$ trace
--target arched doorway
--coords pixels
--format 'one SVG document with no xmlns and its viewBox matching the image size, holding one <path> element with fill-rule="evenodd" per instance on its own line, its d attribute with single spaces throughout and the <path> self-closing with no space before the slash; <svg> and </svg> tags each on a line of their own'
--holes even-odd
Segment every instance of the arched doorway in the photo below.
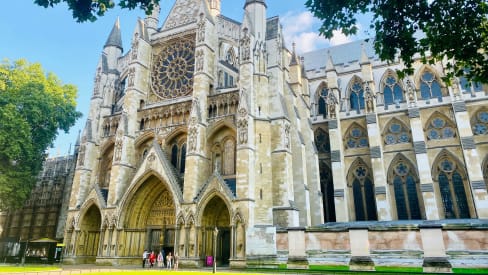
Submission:
<svg viewBox="0 0 488 275">
<path fill-rule="evenodd" d="M 231 246 L 231 240 L 230 217 L 229 210 L 223 199 L 215 195 L 207 204 L 203 212 L 202 220 L 203 236 L 202 240 L 203 242 L 203 251 L 202 255 L 206 257 L 212 256 L 216 256 L 216 262 L 218 266 L 224 266 L 229 265 Z M 214 231 L 216 227 L 218 230 L 217 239 L 214 241 Z M 214 246 L 216 243 L 216 255 L 214 255 Z"/>
<path fill-rule="evenodd" d="M 95 261 L 98 251 L 100 237 L 101 219 L 101 214 L 99 208 L 95 205 L 91 205 L 85 212 L 81 220 L 80 226 L 80 230 L 78 234 L 78 240 L 76 250 L 76 256 L 84 256 L 93 257 L 93 259 L 87 262 Z"/>
<path fill-rule="evenodd" d="M 173 252 L 175 239 L 175 203 L 172 194 L 167 185 L 162 182 L 158 177 L 151 175 L 142 182 L 137 188 L 135 192 L 129 200 L 124 214 L 124 230 L 121 234 L 121 251 L 119 251 L 119 256 L 125 256 L 140 257 L 145 249 L 157 253 L 163 248 L 166 253 Z"/>
</svg>

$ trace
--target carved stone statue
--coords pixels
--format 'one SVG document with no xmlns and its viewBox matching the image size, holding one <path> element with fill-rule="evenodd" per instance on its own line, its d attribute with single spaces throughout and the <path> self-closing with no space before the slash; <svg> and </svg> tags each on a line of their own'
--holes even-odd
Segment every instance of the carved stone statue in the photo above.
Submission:
<svg viewBox="0 0 488 275">
<path fill-rule="evenodd" d="M 367 113 L 371 113 L 374 112 L 374 96 L 371 91 L 368 84 L 367 86 L 366 84 L 365 91 L 365 99 L 366 111 Z"/>
<path fill-rule="evenodd" d="M 245 28 L 243 31 L 243 35 L 240 42 L 241 60 L 242 61 L 249 61 L 250 57 L 250 38 L 248 32 L 249 31 Z"/>
<path fill-rule="evenodd" d="M 331 92 L 328 96 L 327 100 L 328 112 L 327 112 L 330 118 L 336 118 L 336 107 L 338 103 L 338 102 L 333 92 Z"/>
</svg>

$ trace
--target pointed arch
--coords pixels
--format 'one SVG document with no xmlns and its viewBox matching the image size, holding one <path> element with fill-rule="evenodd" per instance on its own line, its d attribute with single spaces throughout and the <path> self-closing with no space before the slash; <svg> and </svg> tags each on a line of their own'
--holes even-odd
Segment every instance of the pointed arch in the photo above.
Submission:
<svg viewBox="0 0 488 275">
<path fill-rule="evenodd" d="M 387 69 L 383 75 L 381 79 L 380 86 L 380 92 L 383 96 L 383 102 L 385 106 L 396 104 L 401 102 L 405 102 L 404 89 L 401 80 L 400 82 L 397 73 L 391 69 Z"/>
<path fill-rule="evenodd" d="M 411 132 L 405 123 L 399 119 L 393 116 L 386 124 L 383 130 L 382 137 L 383 135 L 383 141 L 385 145 L 390 145 L 410 143 L 412 139 Z"/>
<path fill-rule="evenodd" d="M 363 81 L 359 76 L 355 75 L 354 75 L 349 82 L 346 95 L 347 95 L 348 101 L 349 110 L 351 111 L 355 110 L 358 114 L 362 111 L 359 111 L 365 108 L 364 91 Z"/>
<path fill-rule="evenodd" d="M 374 183 L 370 166 L 366 164 L 362 158 L 358 156 L 351 165 L 348 172 L 347 177 L 348 188 L 352 198 L 352 207 L 356 221 L 369 220 L 377 220 L 377 216 Z"/>
<path fill-rule="evenodd" d="M 467 176 L 467 172 L 464 167 L 465 166 L 459 159 L 446 149 L 443 149 L 437 156 L 433 163 L 432 174 L 440 194 L 443 207 L 444 218 L 448 219 L 471 218 L 473 215 L 473 203 L 471 197 L 468 196 L 471 192 Z"/>
<path fill-rule="evenodd" d="M 430 100 L 428 99 L 436 98 L 441 102 L 443 96 L 448 96 L 447 90 L 444 84 L 441 80 L 441 78 L 438 71 L 429 65 L 425 64 L 420 69 L 417 73 L 415 77 L 415 81 L 417 90 L 418 91 L 417 98 L 425 100 Z"/>
<path fill-rule="evenodd" d="M 368 136 L 366 129 L 356 122 L 353 122 L 349 127 L 345 133 L 344 138 L 344 145 L 346 149 L 350 149 L 361 148 L 369 147 L 369 143 Z"/>
<path fill-rule="evenodd" d="M 317 108 L 316 113 L 318 115 L 322 115 L 324 118 L 327 117 L 327 101 L 329 93 L 329 90 L 326 82 L 321 82 L 316 91 L 314 96 Z"/>
<path fill-rule="evenodd" d="M 426 139 L 430 141 L 431 140 L 438 140 L 453 139 L 458 136 L 455 123 L 448 117 L 444 114 L 436 110 L 430 117 L 427 121 L 424 127 L 425 131 Z"/>
<path fill-rule="evenodd" d="M 319 127 L 315 130 L 314 134 L 314 138 L 315 144 L 319 153 L 330 153 L 331 149 L 330 148 L 330 144 L 329 133 L 321 127 Z"/>
<path fill-rule="evenodd" d="M 416 166 L 406 157 L 402 153 L 398 153 L 394 158 L 390 164 L 387 177 L 395 202 L 398 220 L 404 220 L 421 219 L 425 216 L 422 197 L 420 191 L 419 179 Z"/>
<path fill-rule="evenodd" d="M 334 222 L 336 221 L 334 197 L 334 187 L 333 176 L 330 161 L 324 160 L 319 161 L 319 168 L 320 184 L 322 196 L 322 201 L 324 217 L 324 222 Z"/>
</svg>

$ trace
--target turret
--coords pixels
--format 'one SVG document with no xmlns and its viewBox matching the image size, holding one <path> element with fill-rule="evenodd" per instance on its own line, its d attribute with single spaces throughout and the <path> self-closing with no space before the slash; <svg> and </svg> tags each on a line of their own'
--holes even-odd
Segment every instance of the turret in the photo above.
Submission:
<svg viewBox="0 0 488 275">
<path fill-rule="evenodd" d="M 209 5 L 210 9 L 211 15 L 215 17 L 216 16 L 220 15 L 221 11 L 221 0 L 208 0 Z"/>
<path fill-rule="evenodd" d="M 150 35 L 151 34 L 157 32 L 159 21 L 160 9 L 161 11 L 159 4 L 158 5 L 154 5 L 153 9 L 150 15 L 147 16 L 144 21 L 145 24 Z"/>
<path fill-rule="evenodd" d="M 250 19 L 255 31 L 255 36 L 258 41 L 265 41 L 266 25 L 267 24 L 266 17 L 266 12 L 267 6 L 264 0 L 246 0 L 244 8 L 249 15 Z"/>
<path fill-rule="evenodd" d="M 104 50 L 103 51 L 107 59 L 107 63 L 108 69 L 115 69 L 117 66 L 117 60 L 121 55 L 123 51 L 122 41 L 120 27 L 120 22 L 118 17 L 107 40 L 104 46 Z"/>
</svg>

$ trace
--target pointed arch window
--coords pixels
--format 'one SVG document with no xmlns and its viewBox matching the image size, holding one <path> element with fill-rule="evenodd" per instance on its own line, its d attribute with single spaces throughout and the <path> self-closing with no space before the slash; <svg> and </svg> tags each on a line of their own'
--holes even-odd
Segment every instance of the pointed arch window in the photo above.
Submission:
<svg viewBox="0 0 488 275">
<path fill-rule="evenodd" d="M 317 147 L 318 152 L 321 153 L 330 153 L 330 145 L 329 134 L 325 131 L 322 129 L 320 128 L 316 130 L 315 135 L 315 143 Z"/>
<path fill-rule="evenodd" d="M 383 90 L 384 102 L 385 106 L 396 104 L 400 102 L 405 102 L 403 90 L 399 84 L 398 79 L 390 72 L 384 79 L 382 85 L 383 83 Z"/>
<path fill-rule="evenodd" d="M 357 222 L 358 221 L 373 220 L 377 220 L 376 205 L 374 187 L 374 185 L 369 168 L 365 164 L 360 161 L 356 161 L 351 167 L 350 175 L 350 180 L 352 180 L 350 186 L 352 189 L 354 209 Z"/>
<path fill-rule="evenodd" d="M 488 112 L 486 111 L 481 111 L 477 112 L 472 123 L 472 128 L 474 136 L 475 135 L 487 135 L 488 133 Z"/>
<path fill-rule="evenodd" d="M 336 220 L 334 198 L 334 190 L 332 172 L 329 164 L 324 160 L 319 163 L 320 175 L 320 179 L 322 198 L 324 217 L 324 222 L 335 222 Z"/>
<path fill-rule="evenodd" d="M 398 219 L 401 220 L 422 219 L 420 203 L 421 198 L 415 174 L 414 175 L 413 167 L 401 158 L 399 160 L 393 163 L 391 169 L 390 184 L 393 184 L 393 187 Z"/>
<path fill-rule="evenodd" d="M 366 130 L 358 125 L 353 125 L 346 134 L 346 145 L 345 143 L 346 149 L 364 148 L 369 146 L 369 143 L 367 134 Z"/>
<path fill-rule="evenodd" d="M 437 98 L 442 101 L 442 96 L 443 96 L 441 87 L 438 80 L 434 73 L 430 71 L 426 71 L 424 72 L 423 72 L 420 78 L 420 88 L 421 98 L 427 100 L 433 98 Z"/>
<path fill-rule="evenodd" d="M 445 215 L 446 219 L 470 218 L 469 208 L 467 194 L 465 187 L 465 181 L 463 177 L 464 173 L 457 164 L 457 163 L 450 158 L 446 156 L 441 158 L 437 165 L 438 173 L 437 178 Z"/>
<path fill-rule="evenodd" d="M 387 125 L 385 134 L 384 135 L 384 141 L 385 145 L 389 145 L 400 144 L 409 143 L 411 139 L 411 136 L 408 129 L 405 127 L 403 123 L 396 119 L 392 119 L 392 121 Z"/>
<path fill-rule="evenodd" d="M 358 114 L 359 112 L 360 114 L 360 110 L 365 108 L 364 93 L 364 89 L 362 84 L 359 78 L 356 78 L 350 87 L 349 93 L 350 107 L 351 110 L 356 110 Z"/>
<path fill-rule="evenodd" d="M 318 115 L 322 115 L 324 118 L 327 117 L 327 98 L 329 93 L 329 89 L 326 87 L 322 87 L 318 92 L 317 96 L 318 104 Z"/>
<path fill-rule="evenodd" d="M 185 169 L 186 159 L 186 143 L 176 144 L 178 143 L 176 143 L 171 146 L 171 162 L 172 164 L 176 169 L 179 173 L 184 173 Z"/>
<path fill-rule="evenodd" d="M 456 137 L 457 136 L 454 124 L 451 121 L 440 115 L 435 115 L 429 122 L 427 128 L 427 132 L 426 132 L 428 141 L 429 140 L 436 140 L 451 139 Z"/>
</svg>

